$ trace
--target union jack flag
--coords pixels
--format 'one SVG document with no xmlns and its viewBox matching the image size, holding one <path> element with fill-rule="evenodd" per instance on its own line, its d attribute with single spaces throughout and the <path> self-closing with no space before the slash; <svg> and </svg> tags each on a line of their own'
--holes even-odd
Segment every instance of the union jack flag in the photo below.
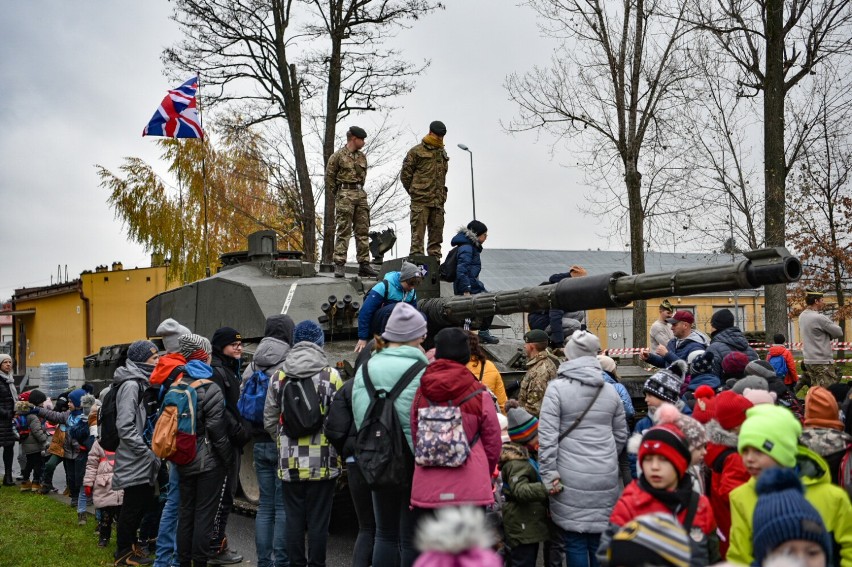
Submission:
<svg viewBox="0 0 852 567">
<path fill-rule="evenodd" d="M 170 90 L 143 131 L 143 135 L 177 138 L 203 138 L 204 136 L 197 107 L 196 94 L 198 87 L 198 79 L 196 77 L 187 81 L 178 88 Z"/>
</svg>

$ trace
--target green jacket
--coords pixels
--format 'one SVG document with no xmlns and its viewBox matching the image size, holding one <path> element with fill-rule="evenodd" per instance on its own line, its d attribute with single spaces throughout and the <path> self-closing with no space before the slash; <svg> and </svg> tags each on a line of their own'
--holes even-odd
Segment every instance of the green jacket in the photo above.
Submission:
<svg viewBox="0 0 852 567">
<path fill-rule="evenodd" d="M 852 567 L 852 505 L 846 492 L 841 488 L 832 484 L 828 467 L 823 459 L 810 450 L 800 445 L 798 449 L 797 466 L 799 476 L 805 489 L 805 498 L 817 509 L 832 537 L 835 551 L 839 549 L 839 558 L 836 552 L 833 558 L 834 565 L 844 567 Z M 728 562 L 746 565 L 750 565 L 753 560 L 752 537 L 753 533 L 752 518 L 757 501 L 756 478 L 753 478 L 730 493 L 730 498 L 732 522 L 730 536 L 730 546 L 726 558 Z"/>
<path fill-rule="evenodd" d="M 409 150 L 403 162 L 400 177 L 403 186 L 410 196 L 412 204 L 433 207 L 443 207 L 447 197 L 446 180 L 449 158 L 444 148 L 422 142 Z"/>
<path fill-rule="evenodd" d="M 502 508 L 503 523 L 506 542 L 510 547 L 545 541 L 550 537 L 550 524 L 548 510 L 548 491 L 530 460 L 527 448 L 515 443 L 505 443 L 500 457 L 501 473 L 503 484 L 502 493 L 506 500 Z"/>
</svg>

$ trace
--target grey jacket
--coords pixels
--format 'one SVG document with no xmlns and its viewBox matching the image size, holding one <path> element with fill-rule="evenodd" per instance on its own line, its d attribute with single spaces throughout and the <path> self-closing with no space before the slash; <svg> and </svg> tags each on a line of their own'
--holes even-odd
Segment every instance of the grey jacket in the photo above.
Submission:
<svg viewBox="0 0 852 567">
<path fill-rule="evenodd" d="M 247 366 L 242 375 L 241 389 L 241 393 L 251 375 L 258 369 L 264 371 L 265 374 L 271 378 L 284 364 L 285 359 L 291 348 L 289 344 L 282 340 L 272 337 L 265 337 L 260 342 L 254 355 L 252 363 Z M 257 427 L 252 424 L 250 424 L 252 434 L 255 442 L 273 442 L 274 438 L 270 437 L 268 433 L 261 427 Z"/>
<path fill-rule="evenodd" d="M 557 376 L 548 386 L 542 404 L 539 425 L 539 455 L 541 476 L 548 487 L 558 478 L 564 487 L 561 492 L 551 497 L 550 508 L 554 522 L 563 529 L 583 533 L 603 533 L 609 523 L 609 516 L 619 494 L 618 454 L 626 444 L 628 433 L 623 404 L 614 388 L 604 382 L 601 368 L 596 357 L 582 357 L 561 363 Z M 599 386 L 603 388 L 591 408 L 577 427 L 559 443 L 560 432 L 567 430 L 591 403 Z"/>
<path fill-rule="evenodd" d="M 41 452 L 47 449 L 49 442 L 49 437 L 38 415 L 29 413 L 26 417 L 30 433 L 27 437 L 21 444 L 21 451 L 25 454 L 31 454 Z"/>
<path fill-rule="evenodd" d="M 812 309 L 806 309 L 799 315 L 799 326 L 801 339 L 803 343 L 803 358 L 805 364 L 831 364 L 834 358 L 831 345 L 831 340 L 841 338 L 843 334 L 841 327 L 832 321 L 825 315 Z"/>
<path fill-rule="evenodd" d="M 114 376 L 113 387 L 119 388 L 116 399 L 117 406 L 116 425 L 120 442 L 115 454 L 115 462 L 113 482 L 113 489 L 118 490 L 145 484 L 154 485 L 160 465 L 160 461 L 144 441 L 142 435 L 145 422 L 145 411 L 141 404 L 141 391 L 148 383 L 150 371 L 128 360 L 124 366 L 117 369 Z"/>
</svg>

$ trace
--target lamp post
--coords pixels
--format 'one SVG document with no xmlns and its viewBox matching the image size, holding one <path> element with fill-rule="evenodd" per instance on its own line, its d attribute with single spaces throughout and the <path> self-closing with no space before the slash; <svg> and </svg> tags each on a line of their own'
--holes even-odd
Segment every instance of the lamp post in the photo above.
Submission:
<svg viewBox="0 0 852 567">
<path fill-rule="evenodd" d="M 475 205 L 475 191 L 474 184 L 473 161 L 473 154 L 469 147 L 464 144 L 460 143 L 457 146 L 464 151 L 468 152 L 470 155 L 471 181 L 472 200 L 473 216 L 473 220 L 476 220 Z"/>
</svg>

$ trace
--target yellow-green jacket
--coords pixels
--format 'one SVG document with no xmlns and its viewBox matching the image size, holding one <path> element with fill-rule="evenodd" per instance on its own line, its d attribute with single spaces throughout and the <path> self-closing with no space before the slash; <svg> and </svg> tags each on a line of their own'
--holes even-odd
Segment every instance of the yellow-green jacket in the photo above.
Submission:
<svg viewBox="0 0 852 567">
<path fill-rule="evenodd" d="M 446 180 L 449 158 L 444 148 L 428 144 L 424 141 L 410 149 L 404 160 L 400 175 L 401 183 L 410 196 L 412 204 L 434 207 L 442 207 L 447 199 Z"/>
<path fill-rule="evenodd" d="M 832 537 L 834 549 L 833 563 L 842 567 L 852 567 L 852 505 L 846 492 L 841 488 L 832 484 L 828 467 L 824 460 L 816 454 L 803 446 L 799 446 L 797 458 L 798 473 L 805 490 L 805 497 L 818 511 Z M 730 546 L 726 558 L 728 562 L 749 565 L 753 562 L 753 548 L 752 543 L 753 529 L 752 520 L 757 501 L 756 479 L 753 478 L 730 493 L 732 524 L 730 534 Z"/>
</svg>

